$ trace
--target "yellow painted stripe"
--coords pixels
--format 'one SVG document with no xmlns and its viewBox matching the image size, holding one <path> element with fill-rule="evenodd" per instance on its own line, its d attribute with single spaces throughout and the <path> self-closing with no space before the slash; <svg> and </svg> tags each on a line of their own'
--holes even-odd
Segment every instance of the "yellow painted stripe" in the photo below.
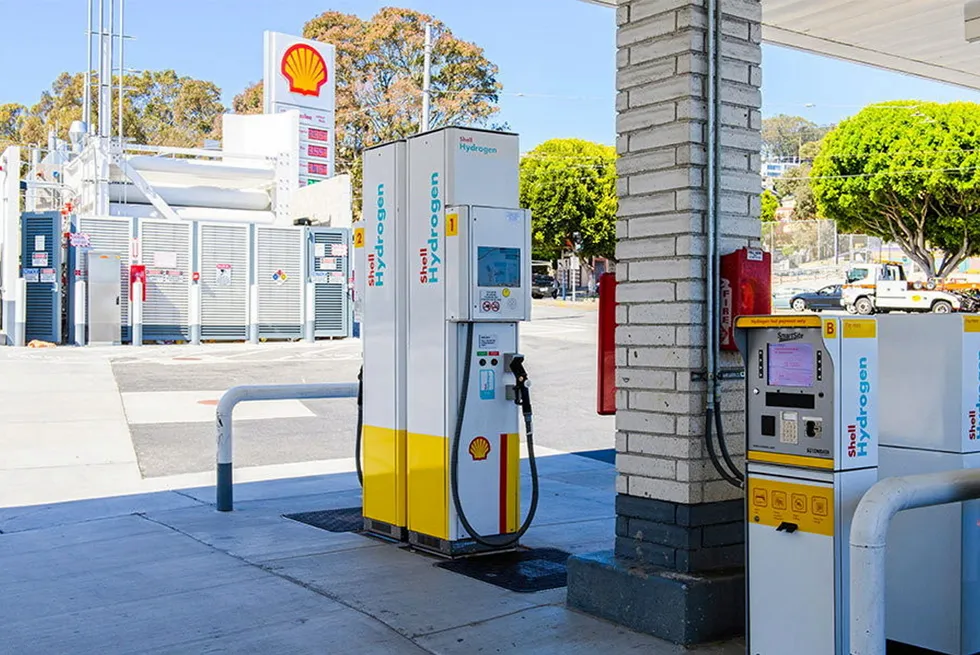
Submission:
<svg viewBox="0 0 980 655">
<path fill-rule="evenodd" d="M 414 433 L 407 433 L 407 444 L 408 530 L 448 541 L 449 536 L 448 523 L 449 519 L 448 504 L 448 441 L 445 437 Z"/>
<path fill-rule="evenodd" d="M 832 486 L 796 483 L 762 479 L 750 475 L 748 482 L 747 506 L 749 523 L 774 527 L 778 527 L 784 523 L 794 523 L 798 531 L 829 536 L 834 535 L 834 491 Z"/>
<path fill-rule="evenodd" d="M 520 514 L 519 476 L 520 470 L 520 442 L 518 434 L 507 434 L 508 443 L 507 454 L 508 458 L 506 487 L 507 493 L 507 526 L 510 533 L 516 532 L 519 526 Z"/>
<path fill-rule="evenodd" d="M 821 324 L 819 317 L 813 316 L 745 316 L 736 318 L 736 327 L 741 328 L 778 328 L 801 327 L 815 327 L 819 328 Z"/>
<path fill-rule="evenodd" d="M 365 517 L 399 527 L 406 526 L 406 479 L 405 450 L 406 432 L 377 426 L 364 426 L 362 436 L 363 472 L 364 478 L 363 501 L 363 512 Z"/>
<path fill-rule="evenodd" d="M 810 468 L 816 468 L 832 470 L 834 466 L 833 460 L 804 456 L 756 451 L 749 450 L 747 454 L 748 459 L 752 461 Z"/>
</svg>

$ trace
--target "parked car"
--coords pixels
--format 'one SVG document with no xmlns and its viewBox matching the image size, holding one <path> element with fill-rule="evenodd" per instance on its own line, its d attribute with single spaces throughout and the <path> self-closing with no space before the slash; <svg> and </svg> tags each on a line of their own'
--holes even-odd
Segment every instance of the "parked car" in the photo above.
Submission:
<svg viewBox="0 0 980 655">
<path fill-rule="evenodd" d="M 842 309 L 841 301 L 842 295 L 842 287 L 839 285 L 830 285 L 813 292 L 800 293 L 793 296 L 790 301 L 790 306 L 794 311 L 801 312 L 807 310 L 818 312 L 825 310 L 838 310 Z"/>
<path fill-rule="evenodd" d="M 533 276 L 531 292 L 533 298 L 539 299 L 549 297 L 553 299 L 557 297 L 558 293 L 558 285 L 554 278 L 549 275 L 537 274 Z"/>
<path fill-rule="evenodd" d="M 813 290 L 797 287 L 783 287 L 773 291 L 772 298 L 772 305 L 773 309 L 791 309 L 790 303 L 792 298 L 799 294 L 811 292 Z"/>
</svg>

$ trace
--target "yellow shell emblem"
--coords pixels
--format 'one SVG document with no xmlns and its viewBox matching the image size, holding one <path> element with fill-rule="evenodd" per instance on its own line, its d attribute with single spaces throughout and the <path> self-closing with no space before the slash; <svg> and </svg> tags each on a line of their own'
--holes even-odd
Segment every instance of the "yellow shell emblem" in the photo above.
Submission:
<svg viewBox="0 0 980 655">
<path fill-rule="evenodd" d="M 491 450 L 491 443 L 484 437 L 480 436 L 473 439 L 470 444 L 468 450 L 474 461 L 481 461 L 486 459 Z"/>
<path fill-rule="evenodd" d="M 323 57 L 318 51 L 309 45 L 302 43 L 294 45 L 287 49 L 282 58 L 281 65 L 281 72 L 288 81 L 290 86 L 290 92 L 312 96 L 319 96 L 321 87 L 327 82 L 327 68 Z"/>
</svg>

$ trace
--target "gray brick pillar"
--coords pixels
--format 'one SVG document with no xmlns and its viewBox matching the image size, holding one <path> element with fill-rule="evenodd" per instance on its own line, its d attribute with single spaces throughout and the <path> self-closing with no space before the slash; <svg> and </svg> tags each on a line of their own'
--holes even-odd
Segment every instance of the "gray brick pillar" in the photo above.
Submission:
<svg viewBox="0 0 980 655">
<path fill-rule="evenodd" d="M 617 141 L 619 178 L 617 352 L 617 518 L 615 551 L 570 559 L 568 601 L 570 605 L 678 643 L 692 644 L 740 634 L 744 625 L 744 511 L 741 491 L 721 480 L 707 456 L 704 440 L 705 424 L 707 205 L 707 0 L 629 0 L 618 7 Z M 759 0 L 718 0 L 722 6 L 721 123 L 720 252 L 725 253 L 760 241 L 759 215 L 761 126 L 761 8 Z M 744 449 L 743 387 L 740 382 L 728 382 L 722 388 L 723 423 L 731 450 L 740 466 Z M 741 370 L 739 355 L 726 353 L 720 360 L 724 369 Z"/>
</svg>

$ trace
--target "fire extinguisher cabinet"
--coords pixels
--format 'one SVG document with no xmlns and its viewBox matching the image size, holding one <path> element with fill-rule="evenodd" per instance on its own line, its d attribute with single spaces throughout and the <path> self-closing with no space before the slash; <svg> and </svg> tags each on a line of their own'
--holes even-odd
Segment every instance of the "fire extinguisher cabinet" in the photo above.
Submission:
<svg viewBox="0 0 980 655">
<path fill-rule="evenodd" d="M 737 346 L 734 340 L 734 321 L 738 316 L 761 315 L 770 315 L 772 310 L 771 277 L 771 254 L 758 248 L 743 248 L 720 257 L 720 338 L 722 350 L 737 351 Z"/>
</svg>

